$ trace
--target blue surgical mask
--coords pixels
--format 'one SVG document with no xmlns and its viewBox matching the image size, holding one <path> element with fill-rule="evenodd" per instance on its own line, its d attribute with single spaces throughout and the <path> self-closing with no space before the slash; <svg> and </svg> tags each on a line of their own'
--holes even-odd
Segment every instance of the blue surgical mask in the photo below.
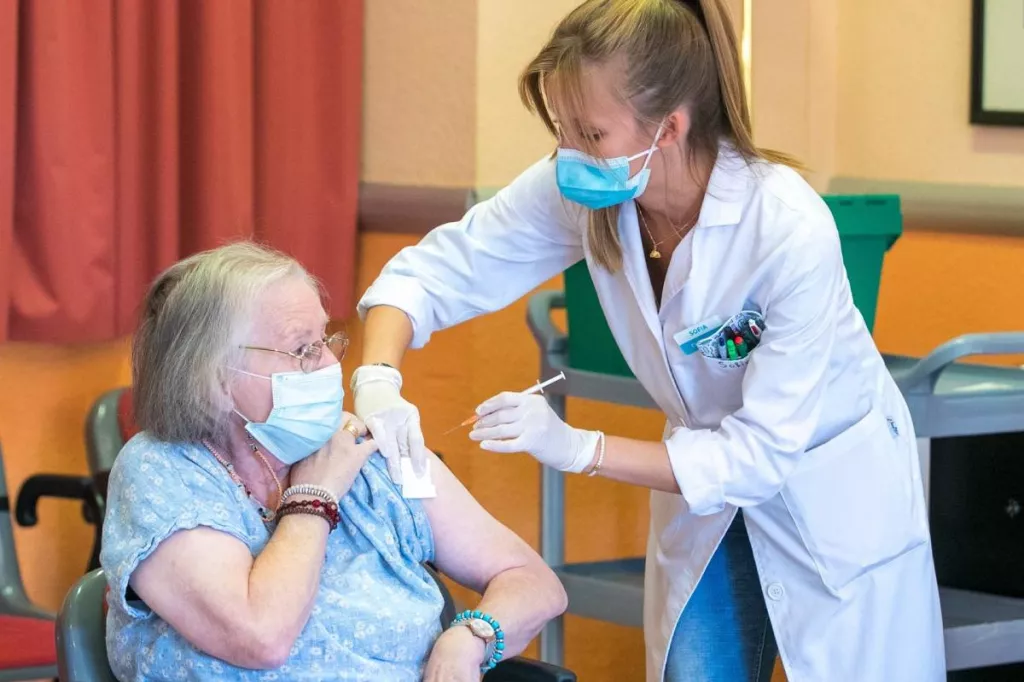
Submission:
<svg viewBox="0 0 1024 682">
<path fill-rule="evenodd" d="M 265 422 L 253 422 L 237 411 L 246 422 L 245 430 L 282 463 L 292 465 L 315 453 L 328 442 L 341 425 L 344 392 L 340 362 L 309 373 L 302 371 L 275 373 L 268 377 L 238 370 L 242 373 L 272 381 L 272 409 Z"/>
<path fill-rule="evenodd" d="M 650 177 L 649 161 L 657 146 L 664 124 L 660 125 L 650 149 L 632 156 L 624 156 L 607 159 L 600 159 L 573 149 L 559 148 L 557 153 L 556 172 L 558 187 L 565 198 L 594 210 L 616 205 L 643 195 Z M 630 178 L 630 161 L 646 156 L 643 166 L 637 174 Z"/>
</svg>

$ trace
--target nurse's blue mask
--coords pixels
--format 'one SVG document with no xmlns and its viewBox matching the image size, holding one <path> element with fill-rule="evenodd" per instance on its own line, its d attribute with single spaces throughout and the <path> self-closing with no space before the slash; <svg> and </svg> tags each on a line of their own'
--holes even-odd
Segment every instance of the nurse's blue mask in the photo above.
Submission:
<svg viewBox="0 0 1024 682">
<path fill-rule="evenodd" d="M 265 422 L 253 422 L 236 410 L 234 411 L 246 421 L 245 430 L 283 464 L 292 465 L 313 454 L 326 445 L 341 425 L 344 392 L 340 362 L 308 373 L 301 371 L 274 373 L 269 377 L 232 368 L 241 373 L 271 381 L 272 385 L 272 409 Z"/>
<path fill-rule="evenodd" d="M 639 197 L 645 191 L 650 175 L 649 161 L 655 150 L 663 128 L 660 124 L 650 149 L 634 155 L 600 159 L 575 149 L 559 148 L 556 157 L 556 176 L 559 189 L 565 198 L 593 210 L 614 206 Z M 638 173 L 630 177 L 630 161 L 646 156 L 643 166 Z"/>
</svg>

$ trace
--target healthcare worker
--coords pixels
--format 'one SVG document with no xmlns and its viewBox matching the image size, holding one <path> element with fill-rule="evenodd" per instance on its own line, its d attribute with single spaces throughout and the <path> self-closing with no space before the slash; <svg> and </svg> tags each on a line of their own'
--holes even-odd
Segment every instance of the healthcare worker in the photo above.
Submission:
<svg viewBox="0 0 1024 682">
<path fill-rule="evenodd" d="M 501 394 L 481 404 L 471 437 L 492 452 L 524 452 L 559 470 L 600 476 L 652 488 L 644 615 L 648 680 L 768 680 L 777 649 L 790 682 L 928 682 L 946 679 L 941 617 L 913 428 L 908 410 L 851 298 L 835 224 L 826 205 L 782 156 L 753 146 L 735 35 L 722 0 L 589 0 L 567 15 L 521 77 L 521 95 L 558 139 L 557 154 L 539 161 L 494 197 L 472 208 L 461 221 L 439 227 L 391 260 L 358 305 L 365 320 L 364 365 L 354 374 L 355 407 L 390 460 L 409 455 L 422 467 L 423 441 L 417 409 L 402 398 L 399 365 L 406 349 L 423 347 L 432 333 L 506 306 L 581 259 L 585 259 L 611 331 L 631 369 L 668 418 L 663 441 L 645 442 L 573 428 L 560 420 L 540 395 Z"/>
</svg>

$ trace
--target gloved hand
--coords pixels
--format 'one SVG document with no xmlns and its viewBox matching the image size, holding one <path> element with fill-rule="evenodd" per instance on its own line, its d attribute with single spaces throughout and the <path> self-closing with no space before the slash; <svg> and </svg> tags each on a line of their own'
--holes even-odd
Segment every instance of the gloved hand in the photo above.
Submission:
<svg viewBox="0 0 1024 682">
<path fill-rule="evenodd" d="M 425 471 L 427 455 L 418 409 L 401 396 L 402 377 L 398 370 L 385 366 L 367 365 L 358 368 L 352 377 L 351 384 L 354 394 L 354 412 L 365 424 L 386 460 L 390 476 L 395 483 L 400 485 L 402 481 L 400 458 L 404 456 L 411 458 L 414 470 L 420 475 Z"/>
<path fill-rule="evenodd" d="M 470 434 L 471 440 L 480 441 L 482 449 L 502 453 L 527 452 L 544 464 L 560 471 L 579 473 L 588 468 L 595 459 L 599 437 L 598 432 L 573 428 L 560 419 L 541 395 L 504 392 L 482 403 L 476 411 L 479 418 Z"/>
</svg>

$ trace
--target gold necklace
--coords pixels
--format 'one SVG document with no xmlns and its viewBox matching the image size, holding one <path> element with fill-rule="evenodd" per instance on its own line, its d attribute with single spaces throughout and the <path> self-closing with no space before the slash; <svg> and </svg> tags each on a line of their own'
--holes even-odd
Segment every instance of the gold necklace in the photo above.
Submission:
<svg viewBox="0 0 1024 682">
<path fill-rule="evenodd" d="M 252 451 L 260 460 L 270 474 L 276 486 L 278 495 L 276 504 L 272 510 L 262 505 L 237 473 L 233 465 L 229 462 L 205 439 L 203 443 L 217 461 L 225 467 L 233 481 L 242 488 L 247 495 L 259 508 L 260 514 L 266 522 L 273 521 L 279 509 L 283 499 L 283 488 L 280 480 L 265 457 L 259 450 L 254 440 L 249 435 L 249 446 Z"/>
<path fill-rule="evenodd" d="M 648 256 L 652 259 L 661 259 L 661 254 L 657 247 L 665 242 L 667 238 L 659 241 L 655 241 L 652 233 L 643 215 L 643 211 L 639 204 L 636 204 L 636 212 L 640 220 L 652 243 L 652 249 Z M 699 218 L 700 206 L 698 206 L 697 210 L 684 227 L 677 227 L 666 214 L 665 216 L 677 237 L 682 237 L 686 231 L 693 227 Z"/>
</svg>

